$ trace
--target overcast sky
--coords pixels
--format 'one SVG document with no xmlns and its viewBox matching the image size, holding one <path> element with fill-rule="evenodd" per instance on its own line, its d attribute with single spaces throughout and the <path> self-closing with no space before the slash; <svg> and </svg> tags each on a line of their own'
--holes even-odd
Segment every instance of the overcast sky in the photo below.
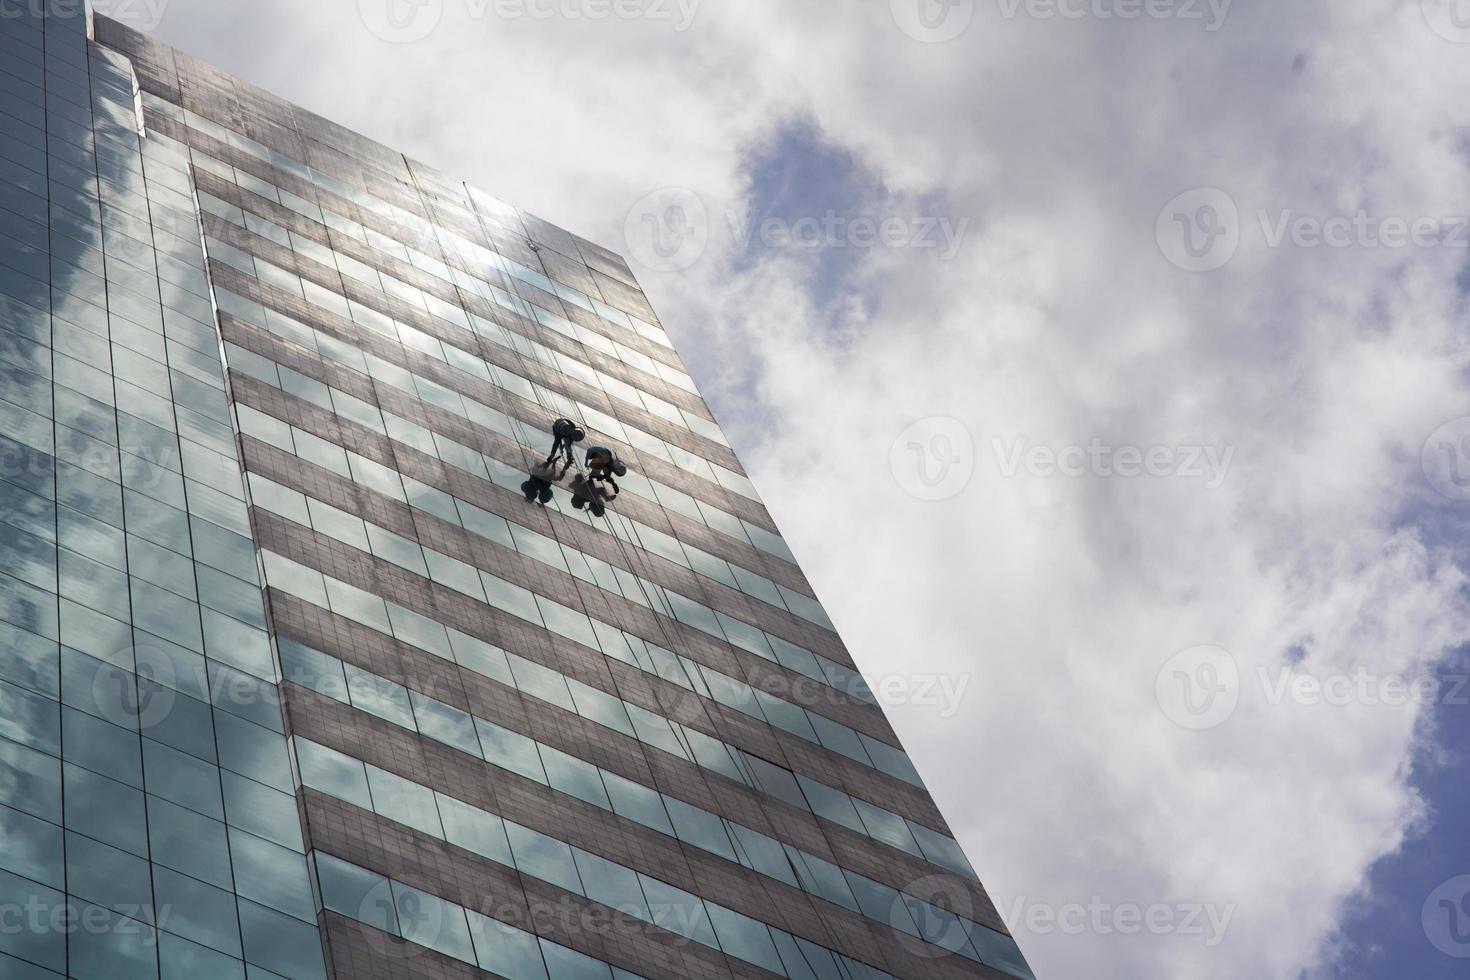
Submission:
<svg viewBox="0 0 1470 980">
<path fill-rule="evenodd" d="M 1470 393 L 1465 370 L 1470 204 L 1470 5 L 1454 0 L 689 0 L 114 0 L 104 7 L 190 52 L 627 255 L 864 672 L 888 694 L 892 719 L 1039 976 L 1150 980 L 1463 978 L 1470 944 L 1470 851 L 1465 830 L 1470 689 L 1463 689 L 1470 482 Z"/>
</svg>

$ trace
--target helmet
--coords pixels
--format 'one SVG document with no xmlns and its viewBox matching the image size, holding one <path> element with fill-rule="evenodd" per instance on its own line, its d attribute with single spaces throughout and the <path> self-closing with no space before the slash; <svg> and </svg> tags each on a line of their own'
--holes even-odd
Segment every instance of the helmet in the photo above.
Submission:
<svg viewBox="0 0 1470 980">
<path fill-rule="evenodd" d="M 626 475 L 627 470 L 625 464 L 620 460 L 615 460 L 612 465 L 612 470 L 616 477 L 622 477 Z"/>
<path fill-rule="evenodd" d="M 570 440 L 573 442 L 580 442 L 586 438 L 586 432 L 580 427 L 575 427 L 570 436 Z"/>
</svg>

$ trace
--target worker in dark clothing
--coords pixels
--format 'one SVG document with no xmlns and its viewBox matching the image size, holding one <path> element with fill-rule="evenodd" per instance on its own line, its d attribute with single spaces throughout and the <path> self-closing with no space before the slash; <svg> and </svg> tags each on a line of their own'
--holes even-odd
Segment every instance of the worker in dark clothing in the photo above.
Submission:
<svg viewBox="0 0 1470 980">
<path fill-rule="evenodd" d="M 588 450 L 586 458 L 587 476 L 589 484 L 607 483 L 612 489 L 612 498 L 619 494 L 619 488 L 613 476 L 624 476 L 627 472 L 626 467 L 611 450 L 604 447 L 593 447 Z"/>
<path fill-rule="evenodd" d="M 564 453 L 565 458 L 564 471 L 574 463 L 574 444 L 585 439 L 586 433 L 574 421 L 564 418 L 560 418 L 555 421 L 552 427 L 554 442 L 550 453 L 545 461 L 546 465 L 552 463 L 559 453 Z"/>
</svg>

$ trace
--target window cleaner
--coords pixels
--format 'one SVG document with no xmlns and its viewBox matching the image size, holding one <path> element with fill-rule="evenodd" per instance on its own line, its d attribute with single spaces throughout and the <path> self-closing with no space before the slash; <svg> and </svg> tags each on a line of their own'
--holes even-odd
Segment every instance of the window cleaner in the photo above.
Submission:
<svg viewBox="0 0 1470 980">
<path fill-rule="evenodd" d="M 553 423 L 552 430 L 554 441 L 551 452 L 544 462 L 548 465 L 552 463 L 560 452 L 564 452 L 565 460 L 564 471 L 574 463 L 574 444 L 586 438 L 586 432 L 570 419 L 560 418 Z"/>
<path fill-rule="evenodd" d="M 590 447 L 587 452 L 586 459 L 587 477 L 589 486 L 605 482 L 612 487 L 611 499 L 619 493 L 619 488 L 614 477 L 626 475 L 626 465 L 610 450 L 604 447 Z"/>
</svg>

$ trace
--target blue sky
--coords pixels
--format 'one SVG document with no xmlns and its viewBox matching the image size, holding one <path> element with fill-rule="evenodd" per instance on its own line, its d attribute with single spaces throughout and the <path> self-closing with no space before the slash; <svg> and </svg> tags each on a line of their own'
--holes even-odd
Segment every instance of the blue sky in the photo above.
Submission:
<svg viewBox="0 0 1470 980">
<path fill-rule="evenodd" d="M 857 660 L 873 680 L 893 682 L 887 711 L 999 906 L 1021 912 L 1017 937 L 1042 978 L 1105 974 L 1141 980 L 1380 980 L 1466 976 L 1467 964 L 1434 948 L 1420 915 L 1438 885 L 1470 871 L 1468 705 L 1322 705 L 1271 696 L 1277 682 L 1451 675 L 1466 670 L 1470 503 L 1437 492 L 1419 457 L 1470 411 L 1458 215 L 1470 195 L 1463 141 L 1470 41 L 1445 0 L 1262 0 L 1130 7 L 1124 0 L 1078 2 L 881 0 L 690 2 L 686 18 L 590 18 L 576 3 L 535 19 L 471 0 L 429 0 L 411 17 L 412 36 L 385 37 L 384 0 L 171 0 L 148 27 L 170 42 L 632 257 L 642 201 L 675 199 L 704 220 L 705 246 L 673 267 L 635 269 Z M 1189 729 L 1164 684 L 1199 663 L 1228 668 L 1236 705 L 1206 730 Z M 1158 907 L 1174 925 L 1156 934 L 1128 935 L 1110 918 L 1074 934 L 1044 926 L 1045 915 L 1088 905 Z M 729 216 L 755 214 L 785 228 L 840 217 L 839 234 L 816 247 L 732 236 Z M 1181 924 L 1193 906 L 1231 914 L 1217 943 Z M 1422 244 L 1384 244 L 1384 222 L 1429 223 Z M 892 221 L 887 243 L 854 244 L 852 220 Z M 932 679 L 959 693 L 937 701 L 918 693 Z M 1128 476 L 1128 453 L 1154 460 L 1155 471 Z"/>
<path fill-rule="evenodd" d="M 1426 938 L 1422 915 L 1424 903 L 1446 880 L 1470 872 L 1470 840 L 1463 832 L 1461 819 L 1470 803 L 1470 727 L 1470 711 L 1463 702 L 1452 706 L 1439 706 L 1435 712 L 1436 740 L 1444 751 L 1416 760 L 1412 783 L 1423 796 L 1429 809 L 1427 827 L 1398 853 L 1375 864 L 1369 878 L 1370 896 L 1350 907 L 1341 927 L 1347 939 L 1339 962 L 1326 974 L 1334 980 L 1370 980 L 1407 975 L 1425 980 L 1457 980 L 1466 976 L 1466 960 L 1445 955 Z M 1447 691 L 1464 682 L 1466 663 L 1464 659 L 1442 671 Z"/>
</svg>

